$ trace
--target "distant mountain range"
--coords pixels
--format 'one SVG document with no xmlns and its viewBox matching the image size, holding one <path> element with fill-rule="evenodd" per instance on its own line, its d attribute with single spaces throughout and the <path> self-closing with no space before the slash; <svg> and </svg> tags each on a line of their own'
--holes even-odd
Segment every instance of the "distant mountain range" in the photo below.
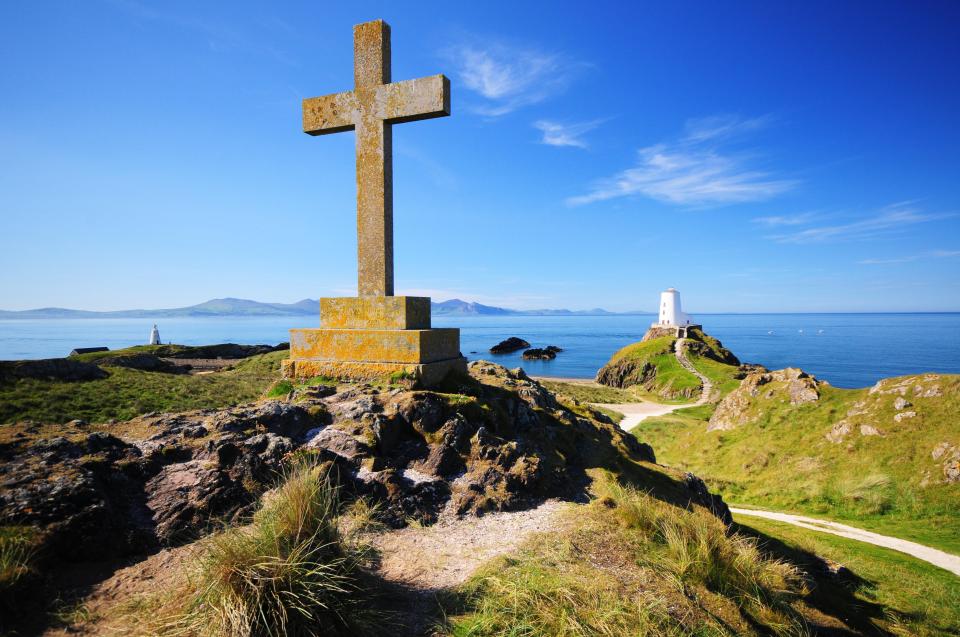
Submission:
<svg viewBox="0 0 960 637">
<path fill-rule="evenodd" d="M 284 316 L 319 315 L 319 300 L 305 299 L 292 304 L 268 303 L 236 298 L 221 298 L 186 307 L 169 309 L 102 311 L 77 310 L 53 307 L 19 311 L 0 311 L 0 319 L 110 318 L 158 318 L 181 317 Z M 452 299 L 447 301 L 431 303 L 433 316 L 528 315 L 544 316 L 638 314 L 648 314 L 649 312 L 633 312 L 617 313 L 599 309 L 577 311 L 564 309 L 515 310 Z"/>
</svg>

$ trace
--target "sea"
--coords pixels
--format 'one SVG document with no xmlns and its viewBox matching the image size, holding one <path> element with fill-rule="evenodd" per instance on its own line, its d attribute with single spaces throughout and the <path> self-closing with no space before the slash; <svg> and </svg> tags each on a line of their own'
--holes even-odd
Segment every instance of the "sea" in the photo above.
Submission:
<svg viewBox="0 0 960 637">
<path fill-rule="evenodd" d="M 931 372 L 960 374 L 960 313 L 834 313 L 804 314 L 697 314 L 706 332 L 719 339 L 744 362 L 757 363 L 772 369 L 796 366 L 834 385 L 849 388 L 869 386 L 884 377 Z M 462 352 L 469 360 L 489 359 L 509 367 L 522 367 L 531 375 L 591 379 L 615 351 L 641 338 L 655 315 L 555 316 L 507 316 L 435 316 L 434 327 L 460 327 Z M 106 346 L 113 349 L 146 343 L 154 323 L 158 324 L 162 341 L 196 345 L 229 342 L 245 344 L 275 344 L 287 340 L 289 328 L 317 326 L 309 317 L 223 317 L 181 318 L 0 320 L 0 360 L 63 357 L 76 347 Z M 553 361 L 523 361 L 519 353 L 495 356 L 487 352 L 491 346 L 510 336 L 522 337 L 535 347 L 556 346 L 564 349 Z"/>
</svg>

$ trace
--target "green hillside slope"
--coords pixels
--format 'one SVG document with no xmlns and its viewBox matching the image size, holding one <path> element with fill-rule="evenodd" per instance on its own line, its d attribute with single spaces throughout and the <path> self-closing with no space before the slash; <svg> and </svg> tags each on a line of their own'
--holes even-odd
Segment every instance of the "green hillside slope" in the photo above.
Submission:
<svg viewBox="0 0 960 637">
<path fill-rule="evenodd" d="M 750 375 L 716 407 L 708 406 L 680 410 L 668 416 L 649 419 L 633 430 L 636 435 L 656 448 L 659 461 L 703 475 L 728 501 L 843 519 L 888 533 L 960 552 L 960 533 L 957 521 L 960 499 L 960 423 L 955 419 L 960 411 L 960 376 L 930 374 L 886 379 L 869 389 L 851 390 L 835 388 L 793 369 Z"/>
</svg>

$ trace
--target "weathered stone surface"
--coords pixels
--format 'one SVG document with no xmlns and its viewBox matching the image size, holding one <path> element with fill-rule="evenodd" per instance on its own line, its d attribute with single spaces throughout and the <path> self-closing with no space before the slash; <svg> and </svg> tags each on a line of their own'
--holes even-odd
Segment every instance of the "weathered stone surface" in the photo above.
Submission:
<svg viewBox="0 0 960 637">
<path fill-rule="evenodd" d="M 392 124 L 450 115 L 449 81 L 441 75 L 391 84 L 390 27 L 380 19 L 354 26 L 354 90 L 303 100 L 303 129 L 307 134 L 320 135 L 355 129 L 356 133 L 357 216 L 358 238 L 358 299 L 330 298 L 321 300 L 322 329 L 291 330 L 291 357 L 283 366 L 287 376 L 303 377 L 312 369 L 325 368 L 329 374 L 341 378 L 368 379 L 376 366 L 390 368 L 386 373 L 415 373 L 422 385 L 443 377 L 450 368 L 462 367 L 458 329 L 430 330 L 430 300 L 423 297 L 394 297 L 393 250 Z"/>
<path fill-rule="evenodd" d="M 389 297 L 336 297 L 320 299 L 321 315 L 321 327 L 331 329 L 391 329 L 412 330 L 431 329 L 431 303 L 428 297 L 387 296 Z"/>
<path fill-rule="evenodd" d="M 818 380 L 797 368 L 786 368 L 782 370 L 750 373 L 745 377 L 738 388 L 728 394 L 718 405 L 709 422 L 708 431 L 719 430 L 729 430 L 741 425 L 753 422 L 760 414 L 752 408 L 758 398 L 772 399 L 781 394 L 794 405 L 819 401 Z M 848 432 L 847 427 L 842 435 Z"/>
<path fill-rule="evenodd" d="M 291 360 L 314 360 L 420 364 L 451 359 L 459 357 L 459 329 L 449 328 L 422 330 L 396 330 L 307 328 L 291 330 Z"/>
<path fill-rule="evenodd" d="M 354 26 L 354 90 L 321 97 L 305 99 L 303 103 L 303 129 L 307 134 L 320 135 L 355 129 L 356 135 L 358 245 L 358 288 L 360 296 L 393 296 L 393 269 L 392 124 L 450 115 L 450 97 L 449 80 L 441 75 L 391 84 L 391 47 L 389 26 L 381 20 L 376 20 Z"/>
<path fill-rule="evenodd" d="M 911 410 L 912 411 L 903 411 L 898 413 L 894 415 L 893 420 L 898 423 L 904 420 L 916 417 L 917 413 Z"/>
<path fill-rule="evenodd" d="M 356 381 L 380 381 L 391 378 L 399 378 L 410 381 L 414 385 L 421 387 L 432 387 L 452 373 L 466 374 L 467 360 L 462 357 L 450 359 L 421 364 L 346 361 L 298 360 L 286 360 L 282 362 L 282 374 L 288 378 L 310 378 L 319 376 Z"/>
</svg>

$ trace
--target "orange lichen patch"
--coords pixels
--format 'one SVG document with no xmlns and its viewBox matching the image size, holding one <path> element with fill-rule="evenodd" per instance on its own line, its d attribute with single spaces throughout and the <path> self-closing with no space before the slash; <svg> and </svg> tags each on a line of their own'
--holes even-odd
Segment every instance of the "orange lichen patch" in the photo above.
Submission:
<svg viewBox="0 0 960 637">
<path fill-rule="evenodd" d="M 282 364 L 283 375 L 288 378 L 311 378 L 319 376 L 354 381 L 380 381 L 400 377 L 413 381 L 422 386 L 432 386 L 439 382 L 451 372 L 466 373 L 466 359 L 459 357 L 454 359 L 423 364 L 383 363 L 377 362 L 298 360 L 285 360 Z"/>
<path fill-rule="evenodd" d="M 423 330 L 328 329 L 291 329 L 290 359 L 309 359 L 333 361 L 385 362 L 419 364 L 459 357 L 459 330 L 454 328 Z"/>
<path fill-rule="evenodd" d="M 363 297 L 393 295 L 392 124 L 450 115 L 450 86 L 447 77 L 438 75 L 395 83 L 391 83 L 390 27 L 381 20 L 377 20 L 354 26 L 354 90 L 303 100 L 303 131 L 314 136 L 351 130 L 356 130 L 358 261 L 358 293 Z"/>
<path fill-rule="evenodd" d="M 426 297 L 402 297 L 350 297 L 324 298 L 320 299 L 321 317 L 321 327 L 329 329 L 429 329 L 431 325 L 431 314 L 430 299 Z"/>
</svg>

